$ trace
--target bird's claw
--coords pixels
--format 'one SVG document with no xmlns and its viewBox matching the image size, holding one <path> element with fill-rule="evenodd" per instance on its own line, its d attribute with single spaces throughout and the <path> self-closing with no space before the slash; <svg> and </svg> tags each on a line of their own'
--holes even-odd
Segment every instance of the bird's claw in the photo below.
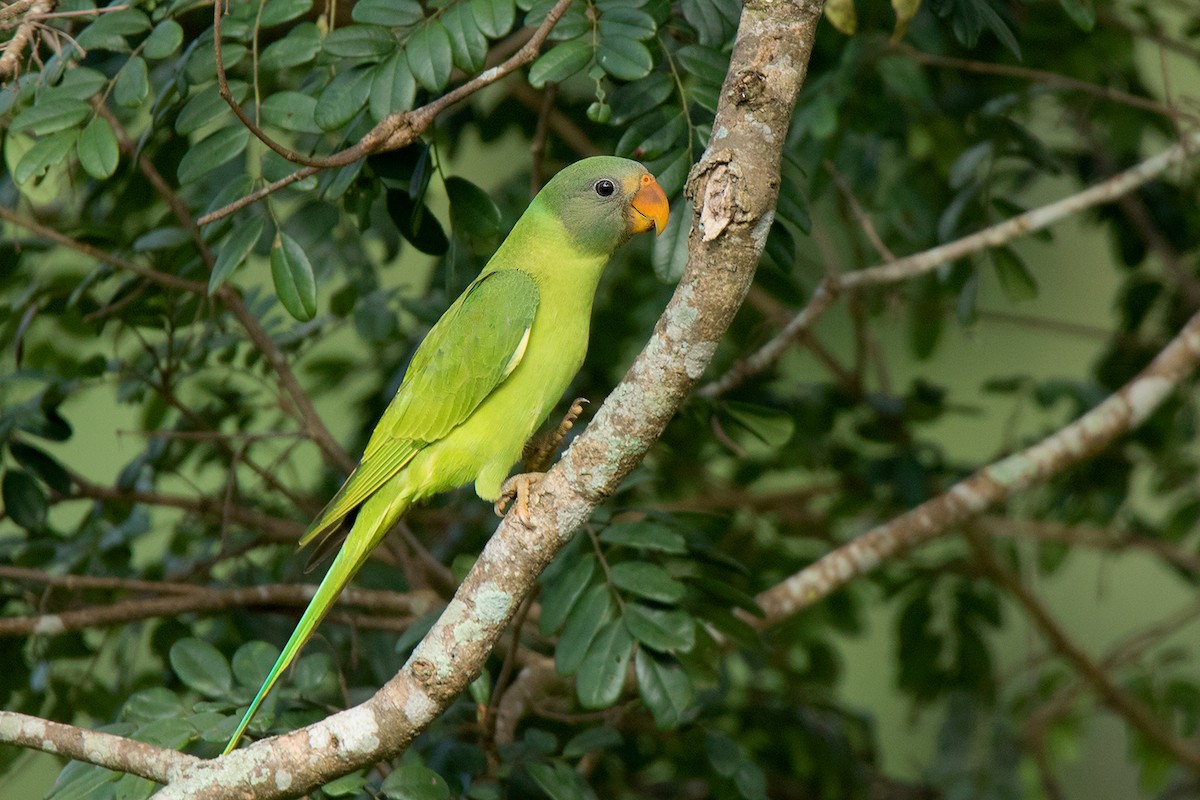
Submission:
<svg viewBox="0 0 1200 800">
<path fill-rule="evenodd" d="M 544 473 L 521 473 L 508 478 L 501 487 L 501 494 L 494 504 L 494 510 L 497 516 L 504 517 L 509 503 L 514 501 L 512 510 L 518 520 L 527 527 L 531 524 L 529 505 L 529 496 L 532 489 L 544 479 Z"/>
</svg>

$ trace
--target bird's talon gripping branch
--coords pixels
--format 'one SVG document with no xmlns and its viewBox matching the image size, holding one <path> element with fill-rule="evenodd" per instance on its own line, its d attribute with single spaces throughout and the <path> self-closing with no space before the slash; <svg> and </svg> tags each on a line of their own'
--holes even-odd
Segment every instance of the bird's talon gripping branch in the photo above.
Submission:
<svg viewBox="0 0 1200 800">
<path fill-rule="evenodd" d="M 510 502 L 514 501 L 512 511 L 523 525 L 528 527 L 531 522 L 529 510 L 529 498 L 531 490 L 545 478 L 544 473 L 538 472 L 517 474 L 507 479 L 502 486 L 500 497 L 494 502 L 494 510 L 497 515 L 503 517 Z"/>
<path fill-rule="evenodd" d="M 555 430 L 537 435 L 526 444 L 522 456 L 525 472 L 544 472 L 548 470 L 555 452 L 582 412 L 584 405 L 591 402 L 586 398 L 578 397 L 573 400 L 569 409 Z"/>
</svg>

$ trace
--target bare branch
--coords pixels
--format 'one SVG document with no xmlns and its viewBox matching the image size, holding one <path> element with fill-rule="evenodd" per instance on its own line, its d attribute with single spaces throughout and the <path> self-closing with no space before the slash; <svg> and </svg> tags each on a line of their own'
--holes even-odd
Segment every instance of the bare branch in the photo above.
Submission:
<svg viewBox="0 0 1200 800">
<path fill-rule="evenodd" d="M 1002 245 L 1018 237 L 1042 229 L 1091 207 L 1110 202 L 1154 179 L 1171 167 L 1190 159 L 1200 147 L 1200 131 L 1194 131 L 1179 143 L 1129 169 L 1077 193 L 961 238 L 919 253 L 873 267 L 827 278 L 818 286 L 808 304 L 774 337 L 753 354 L 734 364 L 728 373 L 699 389 L 700 396 L 715 397 L 738 386 L 749 377 L 769 367 L 785 352 L 790 343 L 826 311 L 834 293 L 909 280 L 934 270 L 957 259 L 988 248 Z"/>
<path fill-rule="evenodd" d="M 1016 78 L 1079 92 L 1168 117 L 1175 120 L 1185 118 L 1195 120 L 1196 116 L 1180 110 L 1168 104 L 1126 92 L 1122 90 L 1085 81 L 1054 72 L 1026 67 L 965 59 L 924 52 L 904 43 L 899 43 L 895 47 L 921 64 L 951 68 L 974 73 Z"/>
<path fill-rule="evenodd" d="M 123 737 L 84 729 L 9 711 L 0 711 L 0 742 L 11 744 L 71 758 L 126 773 L 134 774 L 159 783 L 166 783 L 178 779 L 189 768 L 201 762 L 197 757 Z"/>
<path fill-rule="evenodd" d="M 1200 362 L 1200 316 L 1199 312 L 1134 379 L 1075 421 L 1037 443 L 980 470 L 925 503 L 861 535 L 757 596 L 766 618 L 746 620 L 759 628 L 774 625 L 826 596 L 855 577 L 873 570 L 887 559 L 908 548 L 940 536 L 1025 488 L 1044 481 L 1087 459 L 1145 420 Z"/>
<path fill-rule="evenodd" d="M 238 607 L 304 607 L 310 602 L 316 590 L 316 585 L 276 584 L 224 589 L 210 589 L 197 587 L 197 591 L 156 598 L 128 600 L 101 606 L 26 617 L 8 617 L 0 619 L 0 637 L 39 635 L 56 635 L 66 632 L 188 613 L 208 613 Z M 441 601 L 433 592 L 423 591 L 404 593 L 347 588 L 338 598 L 339 605 L 356 606 L 380 613 L 399 614 L 409 617 L 419 616 L 440 605 Z"/>
</svg>

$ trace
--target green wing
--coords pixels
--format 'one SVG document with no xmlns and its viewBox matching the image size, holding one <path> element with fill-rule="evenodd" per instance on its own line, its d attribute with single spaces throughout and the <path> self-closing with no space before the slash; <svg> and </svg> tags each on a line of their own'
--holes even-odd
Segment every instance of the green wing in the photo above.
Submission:
<svg viewBox="0 0 1200 800">
<path fill-rule="evenodd" d="M 405 466 L 416 453 L 463 422 L 521 361 L 539 301 L 537 285 L 528 274 L 516 268 L 486 273 L 478 278 L 432 328 L 412 358 L 400 388 L 373 433 L 358 467 L 300 540 L 302 546 L 336 524 Z"/>
</svg>

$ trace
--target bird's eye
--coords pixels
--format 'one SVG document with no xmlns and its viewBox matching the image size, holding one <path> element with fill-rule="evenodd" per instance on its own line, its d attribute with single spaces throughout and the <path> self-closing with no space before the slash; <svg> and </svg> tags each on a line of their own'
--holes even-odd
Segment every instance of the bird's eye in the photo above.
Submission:
<svg viewBox="0 0 1200 800">
<path fill-rule="evenodd" d="M 605 179 L 603 179 L 596 182 L 594 189 L 597 194 L 602 197 L 610 197 L 615 191 L 615 187 L 612 181 Z"/>
</svg>

